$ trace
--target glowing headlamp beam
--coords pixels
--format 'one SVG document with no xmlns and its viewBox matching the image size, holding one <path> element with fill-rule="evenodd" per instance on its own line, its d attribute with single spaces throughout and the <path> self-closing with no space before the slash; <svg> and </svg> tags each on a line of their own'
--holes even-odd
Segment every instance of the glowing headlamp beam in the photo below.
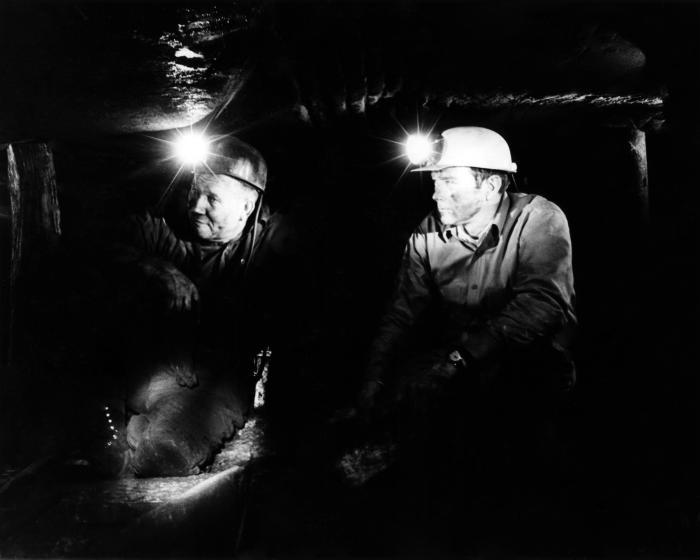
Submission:
<svg viewBox="0 0 700 560">
<path fill-rule="evenodd" d="M 428 136 L 420 134 L 410 134 L 405 143 L 405 153 L 411 163 L 417 165 L 427 162 L 433 152 L 433 142 Z"/>
<path fill-rule="evenodd" d="M 210 141 L 203 134 L 194 132 L 187 132 L 180 135 L 173 143 L 175 155 L 183 165 L 188 165 L 193 167 L 199 164 L 204 163 L 207 157 Z"/>
</svg>

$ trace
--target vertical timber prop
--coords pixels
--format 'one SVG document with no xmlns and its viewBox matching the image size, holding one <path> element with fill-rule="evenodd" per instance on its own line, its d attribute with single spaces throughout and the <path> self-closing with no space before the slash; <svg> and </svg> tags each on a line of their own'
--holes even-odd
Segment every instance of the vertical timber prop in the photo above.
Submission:
<svg viewBox="0 0 700 560">
<path fill-rule="evenodd" d="M 8 362 L 14 364 L 29 358 L 32 351 L 31 339 L 32 313 L 30 302 L 32 288 L 46 271 L 46 266 L 59 243 L 61 231 L 56 181 L 52 151 L 46 143 L 33 142 L 12 144 L 7 147 L 8 177 L 8 186 L 10 194 L 11 224 L 10 316 Z"/>
<path fill-rule="evenodd" d="M 639 224 L 642 229 L 642 235 L 646 237 L 650 224 L 649 189 L 648 186 L 648 173 L 647 152 L 646 133 L 640 130 L 635 127 L 628 130 L 627 145 L 634 163 L 636 207 L 638 214 Z"/>
</svg>

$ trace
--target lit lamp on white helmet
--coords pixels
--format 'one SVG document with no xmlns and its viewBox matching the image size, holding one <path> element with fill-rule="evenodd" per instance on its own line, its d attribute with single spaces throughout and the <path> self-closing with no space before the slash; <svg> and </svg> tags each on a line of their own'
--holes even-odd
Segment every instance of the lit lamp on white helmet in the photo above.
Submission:
<svg viewBox="0 0 700 560">
<path fill-rule="evenodd" d="M 430 136 L 421 134 L 410 134 L 405 143 L 405 153 L 410 162 L 415 165 L 421 165 L 429 161 L 434 154 L 434 149 L 436 141 L 430 138 Z"/>
<path fill-rule="evenodd" d="M 510 150 L 506 141 L 501 135 L 489 129 L 478 127 L 456 127 L 442 131 L 442 147 L 438 157 L 432 157 L 428 156 L 420 162 L 422 166 L 411 171 L 437 171 L 451 167 L 471 167 L 496 170 L 512 173 L 517 172 L 517 165 L 512 160 Z M 435 143 L 431 143 L 431 154 L 436 155 L 432 149 Z M 408 141 L 407 144 L 407 156 L 414 162 L 408 153 Z"/>
</svg>

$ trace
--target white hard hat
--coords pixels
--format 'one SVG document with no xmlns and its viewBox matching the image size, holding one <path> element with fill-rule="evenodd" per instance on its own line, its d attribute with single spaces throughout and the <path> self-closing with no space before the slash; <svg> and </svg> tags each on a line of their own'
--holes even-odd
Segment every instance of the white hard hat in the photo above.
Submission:
<svg viewBox="0 0 700 560">
<path fill-rule="evenodd" d="M 436 171 L 451 167 L 473 167 L 511 172 L 517 172 L 517 165 L 512 161 L 510 150 L 506 141 L 501 135 L 489 129 L 478 127 L 456 127 L 442 131 L 442 148 L 439 159 L 437 162 L 412 170 L 415 171 Z"/>
</svg>

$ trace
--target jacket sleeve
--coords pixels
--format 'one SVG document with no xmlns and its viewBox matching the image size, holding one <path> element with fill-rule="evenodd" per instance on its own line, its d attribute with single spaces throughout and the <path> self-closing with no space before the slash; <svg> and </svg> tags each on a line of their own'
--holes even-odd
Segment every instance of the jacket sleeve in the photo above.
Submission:
<svg viewBox="0 0 700 560">
<path fill-rule="evenodd" d="M 479 362 L 488 360 L 504 350 L 524 348 L 539 339 L 553 336 L 575 320 L 573 306 L 575 297 L 574 293 L 572 263 L 572 251 L 568 223 L 562 211 L 554 204 L 547 202 L 529 213 L 522 228 L 518 243 L 518 263 L 512 288 L 513 296 L 501 311 L 486 320 L 481 327 L 466 332 L 462 337 L 462 346 L 472 358 Z"/>
<path fill-rule="evenodd" d="M 417 322 L 430 303 L 433 291 L 429 265 L 425 248 L 425 237 L 421 232 L 414 232 L 406 245 L 393 296 L 387 310 L 381 320 L 379 328 L 371 346 L 366 378 L 377 380 L 383 378 L 389 365 L 404 339 L 406 334 Z"/>
<path fill-rule="evenodd" d="M 173 265 L 182 271 L 188 267 L 189 253 L 185 242 L 176 237 L 163 218 L 157 218 L 147 213 L 130 216 L 122 226 L 117 233 L 113 248 L 113 256 L 116 264 L 141 267 L 146 263 L 159 266 Z"/>
</svg>

